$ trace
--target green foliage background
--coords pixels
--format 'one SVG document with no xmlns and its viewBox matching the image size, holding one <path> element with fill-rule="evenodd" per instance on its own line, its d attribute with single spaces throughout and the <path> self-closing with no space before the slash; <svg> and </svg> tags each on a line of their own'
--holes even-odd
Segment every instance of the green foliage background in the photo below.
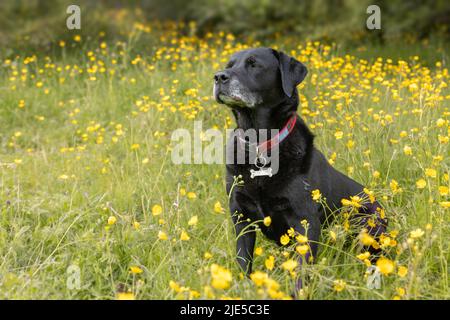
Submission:
<svg viewBox="0 0 450 320">
<path fill-rule="evenodd" d="M 63 33 L 62 27 L 52 28 L 51 25 L 60 26 L 59 22 L 67 16 L 65 10 L 69 4 L 79 4 L 83 11 L 83 25 L 90 30 L 100 28 L 112 28 L 105 13 L 122 8 L 136 8 L 140 20 L 162 20 L 193 21 L 197 22 L 196 32 L 201 35 L 209 31 L 228 31 L 238 35 L 251 35 L 257 38 L 264 38 L 280 35 L 293 34 L 305 40 L 336 40 L 357 43 L 361 41 L 379 42 L 403 40 L 412 41 L 436 36 L 449 39 L 450 2 L 445 0 L 410 1 L 398 0 L 383 0 L 379 1 L 363 0 L 284 0 L 280 1 L 260 0 L 187 0 L 116 0 L 112 1 L 82 0 L 77 1 L 59 0 L 5 0 L 0 3 L 0 44 L 27 32 L 37 32 L 43 37 L 51 38 L 56 29 Z M 380 5 L 382 16 L 382 30 L 374 32 L 366 29 L 365 25 L 367 17 L 366 8 L 371 4 Z M 121 30 L 115 30 L 118 34 Z"/>
</svg>

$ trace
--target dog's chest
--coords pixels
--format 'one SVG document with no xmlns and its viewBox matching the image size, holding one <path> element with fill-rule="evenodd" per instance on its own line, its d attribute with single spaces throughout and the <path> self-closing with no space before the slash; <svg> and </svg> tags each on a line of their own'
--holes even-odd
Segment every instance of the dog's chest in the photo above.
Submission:
<svg viewBox="0 0 450 320">
<path fill-rule="evenodd" d="M 279 241 L 281 235 L 285 234 L 289 228 L 295 225 L 296 221 L 296 211 L 293 202 L 282 192 L 276 192 L 271 189 L 271 192 L 263 191 L 260 189 L 258 193 L 255 189 L 255 193 L 250 192 L 250 195 L 256 207 L 255 210 L 248 211 L 248 217 L 253 221 L 260 221 L 259 225 L 262 232 L 265 236 L 272 240 Z M 261 221 L 270 216 L 270 219 L 266 219 L 265 223 Z"/>
</svg>

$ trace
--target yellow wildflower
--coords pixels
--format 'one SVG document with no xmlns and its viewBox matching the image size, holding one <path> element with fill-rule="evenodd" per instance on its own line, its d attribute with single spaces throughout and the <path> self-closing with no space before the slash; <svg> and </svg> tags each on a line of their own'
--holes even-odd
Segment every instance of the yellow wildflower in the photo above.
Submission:
<svg viewBox="0 0 450 320">
<path fill-rule="evenodd" d="M 375 240 L 375 239 L 366 232 L 362 232 L 359 237 L 360 242 L 364 245 L 366 246 L 370 246 L 370 245 L 374 244 Z"/>
<path fill-rule="evenodd" d="M 417 239 L 423 236 L 425 233 L 422 229 L 418 228 L 417 229 L 410 232 L 410 237 L 413 239 Z"/>
<path fill-rule="evenodd" d="M 440 195 L 443 196 L 445 196 L 449 194 L 449 187 L 445 186 L 439 186 L 438 190 Z"/>
<path fill-rule="evenodd" d="M 280 242 L 283 246 L 288 244 L 290 241 L 290 237 L 286 234 L 282 235 L 280 238 Z"/>
<path fill-rule="evenodd" d="M 232 280 L 232 275 L 230 271 L 216 264 L 212 264 L 210 268 L 211 275 L 212 277 L 211 282 L 211 286 L 215 288 L 216 289 L 227 289 L 230 287 Z"/>
<path fill-rule="evenodd" d="M 297 267 L 298 263 L 298 262 L 292 259 L 290 259 L 282 263 L 281 267 L 285 270 L 290 271 L 290 272 L 294 270 Z"/>
<path fill-rule="evenodd" d="M 381 273 L 384 275 L 387 275 L 393 272 L 394 270 L 394 262 L 389 259 L 385 258 L 386 257 L 382 257 L 377 260 L 376 265 Z"/>
<path fill-rule="evenodd" d="M 161 215 L 163 211 L 163 208 L 159 205 L 157 204 L 152 207 L 152 215 L 155 216 Z"/>
<path fill-rule="evenodd" d="M 309 250 L 309 246 L 307 245 L 300 245 L 296 246 L 296 251 L 301 255 L 306 255 L 306 252 L 307 254 Z"/>
<path fill-rule="evenodd" d="M 425 174 L 427 177 L 436 178 L 437 174 L 437 171 L 434 169 L 430 168 L 426 168 L 425 170 Z"/>
<path fill-rule="evenodd" d="M 412 149 L 411 147 L 406 145 L 405 147 L 404 145 L 403 151 L 405 155 L 412 155 Z"/>
<path fill-rule="evenodd" d="M 143 272 L 143 271 L 140 267 L 136 266 L 131 266 L 130 268 L 130 272 L 133 274 L 139 274 Z"/>
<path fill-rule="evenodd" d="M 408 272 L 408 268 L 404 266 L 399 266 L 398 269 L 398 275 L 403 278 L 404 277 L 406 276 Z"/>
<path fill-rule="evenodd" d="M 217 201 L 214 205 L 214 212 L 217 213 L 222 213 L 224 210 L 220 202 L 221 201 Z"/>
<path fill-rule="evenodd" d="M 134 295 L 132 292 L 118 292 L 116 295 L 116 300 L 135 300 L 135 296 Z"/>
<path fill-rule="evenodd" d="M 190 238 L 186 231 L 183 230 L 181 233 L 180 238 L 181 241 L 188 241 Z"/>
<path fill-rule="evenodd" d="M 190 226 L 194 226 L 197 225 L 198 221 L 198 217 L 199 216 L 196 215 L 192 216 L 188 222 L 189 227 Z"/>
<path fill-rule="evenodd" d="M 159 240 L 163 240 L 163 241 L 168 239 L 168 237 L 166 233 L 162 231 L 159 231 L 158 234 L 158 238 Z"/>
<path fill-rule="evenodd" d="M 259 287 L 263 285 L 268 277 L 269 276 L 265 273 L 260 271 L 255 271 L 250 275 L 250 279 Z"/>
<path fill-rule="evenodd" d="M 108 225 L 114 225 L 116 223 L 117 219 L 115 216 L 110 216 L 107 221 Z"/>
<path fill-rule="evenodd" d="M 418 189 L 422 189 L 426 187 L 427 183 L 424 179 L 418 179 L 420 180 L 416 181 L 416 186 Z"/>
<path fill-rule="evenodd" d="M 193 192 L 188 192 L 187 195 L 188 198 L 190 199 L 194 199 L 198 196 Z"/>
<path fill-rule="evenodd" d="M 333 288 L 336 292 L 340 292 L 344 290 L 346 286 L 346 282 L 341 279 L 337 279 L 339 280 L 336 280 L 332 283 L 334 284 Z"/>
<path fill-rule="evenodd" d="M 311 192 L 312 196 L 312 199 L 317 202 L 319 202 L 322 196 L 320 190 L 318 189 L 316 189 Z"/>
<path fill-rule="evenodd" d="M 307 236 L 301 235 L 303 234 L 298 234 L 296 237 L 297 242 L 301 243 L 299 244 L 303 244 L 307 242 L 308 242 L 308 240 Z"/>
<path fill-rule="evenodd" d="M 265 261 L 265 265 L 268 270 L 272 270 L 274 268 L 274 264 L 275 260 L 274 255 L 273 257 L 272 255 L 268 257 Z"/>
<path fill-rule="evenodd" d="M 357 256 L 358 259 L 362 261 L 363 261 L 369 258 L 370 257 L 370 253 L 366 251 L 367 252 L 362 253 L 358 255 Z"/>
</svg>

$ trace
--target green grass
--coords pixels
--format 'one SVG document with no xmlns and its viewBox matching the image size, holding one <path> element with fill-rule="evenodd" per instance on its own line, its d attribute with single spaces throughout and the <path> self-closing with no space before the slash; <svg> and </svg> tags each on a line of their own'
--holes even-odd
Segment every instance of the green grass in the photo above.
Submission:
<svg viewBox="0 0 450 320">
<path fill-rule="evenodd" d="M 251 280 L 241 277 L 235 259 L 233 226 L 227 210 L 223 165 L 174 165 L 171 160 L 170 137 L 174 129 L 186 128 L 192 131 L 194 120 L 202 120 L 204 130 L 214 126 L 223 129 L 234 126 L 229 110 L 216 104 L 210 97 L 212 75 L 233 51 L 243 47 L 233 40 L 202 40 L 195 38 L 158 39 L 159 33 L 132 35 L 125 50 L 110 40 L 107 50 L 101 49 L 97 38 L 79 43 L 69 40 L 59 54 L 50 54 L 50 61 L 36 51 L 37 60 L 25 64 L 26 57 L 17 52 L 0 60 L 0 291 L 2 299 L 114 299 L 118 292 L 132 291 L 137 299 L 169 299 L 189 296 L 189 290 L 178 295 L 168 286 L 171 280 L 198 292 L 201 298 L 208 298 L 203 289 L 211 284 L 210 264 L 216 263 L 232 271 L 233 280 L 228 290 L 212 289 L 215 297 L 268 298 L 266 290 L 259 290 Z M 303 102 L 299 111 L 315 133 L 317 146 L 328 158 L 337 153 L 334 166 L 373 189 L 385 208 L 390 222 L 389 231 L 398 230 L 397 246 L 386 249 L 385 255 L 396 263 L 395 273 L 382 277 L 382 287 L 377 290 L 367 289 L 364 274 L 367 267 L 355 257 L 359 252 L 356 240 L 350 240 L 339 219 L 323 232 L 321 249 L 315 264 L 305 267 L 300 273 L 311 277 L 302 297 L 310 299 L 390 299 L 398 295 L 397 288 L 404 288 L 407 292 L 401 299 L 449 299 L 449 211 L 440 204 L 449 200 L 449 195 L 439 195 L 438 186 L 449 186 L 448 142 L 439 142 L 438 136 L 449 137 L 449 89 L 434 90 L 443 82 L 448 82 L 448 74 L 441 68 L 414 68 L 420 62 L 404 57 L 411 69 L 405 76 L 397 69 L 384 64 L 371 75 L 359 70 L 361 63 L 356 59 L 347 61 L 354 68 L 345 72 L 345 61 L 340 59 L 346 52 L 323 52 L 323 46 L 309 46 L 310 54 L 296 50 L 295 55 L 308 66 L 310 74 L 300 89 Z M 254 269 L 264 271 L 280 283 L 282 292 L 290 293 L 295 281 L 280 266 L 285 259 L 280 248 L 258 235 L 257 245 L 264 249 L 263 255 L 255 257 Z M 81 269 L 80 288 L 71 290 L 67 285 L 67 268 L 75 264 Z M 352 101 L 347 104 L 344 97 L 332 98 L 337 91 L 348 93 L 355 89 L 362 91 L 351 96 Z M 421 227 L 425 234 L 408 245 L 409 232 Z M 265 270 L 264 261 L 271 254 L 275 256 L 276 266 L 272 271 Z M 284 43 L 282 39 L 274 45 L 289 51 L 304 43 Z M 348 286 L 340 293 L 332 289 L 336 279 L 343 279 Z M 389 185 L 394 178 L 404 191 L 395 194 Z M 417 82 L 422 90 L 420 97 L 405 81 Z M 378 74 L 393 84 L 390 89 L 374 79 Z M 407 266 L 408 274 L 403 278 L 396 274 L 398 266 Z M 161 205 L 164 212 L 159 216 L 152 216 L 152 206 Z M 416 181 L 421 178 L 427 181 L 426 189 L 416 189 Z M 435 168 L 436 178 L 425 176 L 425 168 Z M 139 266 L 144 272 L 135 275 L 130 273 L 130 266 Z M 194 215 L 198 216 L 198 225 L 190 227 L 187 222 Z M 223 213 L 216 213 L 213 208 L 218 201 L 225 208 Z M 190 241 L 179 240 L 182 229 L 189 233 Z M 169 240 L 157 240 L 160 229 L 168 234 Z M 392 89 L 397 89 L 403 101 L 392 99 Z M 149 49 L 135 49 L 149 41 L 156 44 Z M 412 146 L 413 156 L 404 155 L 405 145 Z M 95 74 L 88 74 L 89 64 L 98 66 Z M 343 131 L 343 138 L 338 140 L 333 135 L 338 129 Z M 366 77 L 370 83 L 370 89 L 360 85 Z M 111 215 L 117 218 L 116 224 L 107 225 Z M 183 193 L 183 189 L 196 195 L 193 200 Z M 345 144 L 352 139 L 356 145 L 349 149 Z M 71 73 L 75 64 L 84 71 Z M 329 236 L 332 229 L 337 235 L 336 242 Z M 204 259 L 204 252 L 212 253 L 212 258 Z M 132 63 L 138 53 L 142 62 Z M 437 119 L 443 119 L 444 125 L 436 126 Z M 25 107 L 19 108 L 20 100 L 25 100 Z M 373 176 L 374 171 L 381 173 L 379 179 Z M 89 61 L 89 50 L 96 61 Z M 400 131 L 406 131 L 406 137 L 400 137 Z M 432 230 L 425 230 L 428 223 L 432 225 Z M 27 72 L 22 82 L 22 69 Z M 442 161 L 432 158 L 441 155 Z"/>
</svg>

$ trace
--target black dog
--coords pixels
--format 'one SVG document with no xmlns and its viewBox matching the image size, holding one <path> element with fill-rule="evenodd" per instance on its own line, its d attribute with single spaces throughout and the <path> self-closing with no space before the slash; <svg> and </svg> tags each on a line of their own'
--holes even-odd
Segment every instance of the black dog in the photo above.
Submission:
<svg viewBox="0 0 450 320">
<path fill-rule="evenodd" d="M 262 163 L 249 161 L 242 164 L 227 164 L 227 191 L 230 195 L 230 208 L 237 235 L 237 249 L 238 263 L 247 274 L 251 274 L 254 245 L 256 235 L 252 221 L 257 221 L 261 230 L 267 237 L 280 243 L 280 237 L 287 233 L 288 229 L 293 228 L 296 234 L 305 235 L 305 225 L 300 222 L 305 219 L 308 223 L 307 237 L 311 255 L 305 255 L 307 261 L 316 256 L 321 227 L 331 212 L 342 207 L 341 200 L 358 195 L 363 199 L 356 215 L 363 219 L 354 219 L 358 225 L 367 229 L 368 233 L 376 237 L 386 230 L 387 221 L 383 215 L 380 205 L 374 200 L 369 201 L 362 185 L 334 169 L 320 151 L 314 147 L 312 134 L 303 121 L 296 113 L 299 101 L 297 87 L 307 75 L 307 68 L 294 58 L 270 48 L 257 48 L 239 52 L 233 55 L 224 70 L 215 74 L 214 96 L 217 102 L 228 105 L 234 114 L 239 129 L 282 129 L 283 137 L 278 136 L 279 171 L 272 176 L 268 174 L 253 176 L 254 172 L 264 168 Z M 312 199 L 311 191 L 319 189 L 329 209 Z M 237 135 L 228 143 L 227 148 L 235 151 L 242 147 Z M 232 188 L 236 176 L 242 176 L 244 185 Z M 270 216 L 271 223 L 268 227 L 262 223 L 263 218 Z M 244 144 L 248 150 L 252 146 L 244 141 Z M 259 140 L 259 147 L 264 143 Z"/>
</svg>

